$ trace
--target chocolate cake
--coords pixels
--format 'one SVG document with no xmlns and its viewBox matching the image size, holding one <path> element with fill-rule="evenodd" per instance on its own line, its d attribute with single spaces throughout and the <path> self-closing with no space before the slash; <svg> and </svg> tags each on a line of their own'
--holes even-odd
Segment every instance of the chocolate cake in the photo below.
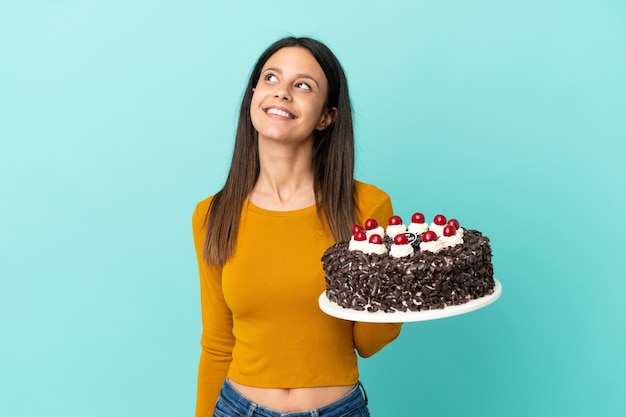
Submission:
<svg viewBox="0 0 626 417">
<path fill-rule="evenodd" d="M 430 228 L 424 227 L 419 234 L 415 232 L 414 223 L 424 223 L 422 213 L 415 213 L 412 218 L 413 222 L 409 228 L 399 227 L 398 216 L 390 219 L 387 231 L 382 237 L 376 221 L 369 218 L 365 229 L 356 224 L 351 241 L 340 241 L 326 250 L 322 258 L 327 287 L 326 295 L 329 300 L 344 308 L 370 312 L 383 311 L 388 313 L 440 309 L 450 305 L 458 305 L 493 293 L 495 284 L 493 276 L 492 253 L 488 238 L 476 230 L 463 230 L 455 219 L 446 222 L 444 216 L 438 215 Z M 370 235 L 369 242 L 365 242 L 367 233 L 374 230 L 378 232 Z"/>
</svg>

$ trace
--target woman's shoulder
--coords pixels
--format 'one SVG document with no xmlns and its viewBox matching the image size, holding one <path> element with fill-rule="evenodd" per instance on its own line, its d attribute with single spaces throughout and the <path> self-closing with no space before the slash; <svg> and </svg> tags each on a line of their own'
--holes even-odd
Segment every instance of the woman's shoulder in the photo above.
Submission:
<svg viewBox="0 0 626 417">
<path fill-rule="evenodd" d="M 212 195 L 208 197 L 207 197 L 200 201 L 196 204 L 196 211 L 202 213 L 206 213 L 212 202 L 215 196 L 216 195 Z"/>
<path fill-rule="evenodd" d="M 198 228 L 202 226 L 205 222 L 207 214 L 209 210 L 211 204 L 215 196 L 216 195 L 212 195 L 200 201 L 196 204 L 194 209 L 192 218 L 194 226 L 194 228 Z"/>
<path fill-rule="evenodd" d="M 355 193 L 357 201 L 362 202 L 366 202 L 379 203 L 384 200 L 389 199 L 389 195 L 384 191 L 376 186 L 372 184 L 366 183 L 356 180 L 354 180 Z"/>
<path fill-rule="evenodd" d="M 368 218 L 373 217 L 382 220 L 382 219 L 387 220 L 387 218 L 393 214 L 392 206 L 390 196 L 384 191 L 372 184 L 365 183 L 355 180 L 355 200 L 359 221 L 363 221 Z"/>
</svg>

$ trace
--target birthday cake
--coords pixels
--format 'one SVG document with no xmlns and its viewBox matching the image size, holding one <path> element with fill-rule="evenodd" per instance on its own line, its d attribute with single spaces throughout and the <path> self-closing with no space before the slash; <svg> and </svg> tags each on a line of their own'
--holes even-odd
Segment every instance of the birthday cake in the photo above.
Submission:
<svg viewBox="0 0 626 417">
<path fill-rule="evenodd" d="M 352 239 L 338 242 L 326 250 L 322 258 L 326 282 L 326 296 L 329 301 L 347 309 L 373 312 L 382 311 L 388 313 L 440 309 L 452 305 L 460 305 L 474 299 L 493 294 L 495 283 L 493 275 L 492 253 L 488 238 L 477 230 L 463 229 L 455 218 L 448 220 L 441 214 L 435 216 L 432 223 L 428 226 L 422 213 L 414 213 L 410 225 L 405 226 L 399 216 L 391 216 L 386 228 L 380 227 L 376 219 L 368 219 L 363 226 L 354 225 Z"/>
</svg>

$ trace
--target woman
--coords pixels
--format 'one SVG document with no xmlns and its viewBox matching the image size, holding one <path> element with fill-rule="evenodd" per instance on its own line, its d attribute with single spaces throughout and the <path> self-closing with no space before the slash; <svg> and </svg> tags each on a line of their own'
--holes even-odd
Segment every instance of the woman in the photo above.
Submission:
<svg viewBox="0 0 626 417">
<path fill-rule="evenodd" d="M 251 74 L 242 102 L 231 167 L 223 189 L 197 205 L 193 218 L 193 230 L 200 275 L 203 328 L 199 373 L 196 416 L 280 416 L 282 412 L 293 412 L 292 416 L 368 416 L 367 402 L 358 380 L 356 351 L 363 357 L 371 356 L 397 337 L 400 331 L 400 324 L 357 323 L 329 317 L 318 308 L 317 299 L 326 287 L 320 259 L 324 251 L 336 241 L 349 238 L 354 223 L 363 224 L 367 218 L 387 219 L 393 214 L 389 196 L 373 186 L 353 180 L 354 152 L 351 107 L 344 72 L 333 53 L 323 44 L 313 39 L 289 37 L 275 42 L 259 58 Z"/>
</svg>

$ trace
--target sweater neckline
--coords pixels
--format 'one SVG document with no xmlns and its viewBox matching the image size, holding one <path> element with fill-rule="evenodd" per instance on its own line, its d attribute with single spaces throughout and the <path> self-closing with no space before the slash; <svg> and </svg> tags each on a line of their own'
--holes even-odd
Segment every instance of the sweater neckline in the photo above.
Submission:
<svg viewBox="0 0 626 417">
<path fill-rule="evenodd" d="M 299 209 L 283 211 L 279 211 L 266 209 L 258 206 L 251 202 L 246 198 L 244 201 L 244 208 L 255 213 L 268 216 L 279 217 L 289 217 L 307 215 L 311 213 L 316 213 L 316 205 L 314 204 L 310 206 Z"/>
</svg>

